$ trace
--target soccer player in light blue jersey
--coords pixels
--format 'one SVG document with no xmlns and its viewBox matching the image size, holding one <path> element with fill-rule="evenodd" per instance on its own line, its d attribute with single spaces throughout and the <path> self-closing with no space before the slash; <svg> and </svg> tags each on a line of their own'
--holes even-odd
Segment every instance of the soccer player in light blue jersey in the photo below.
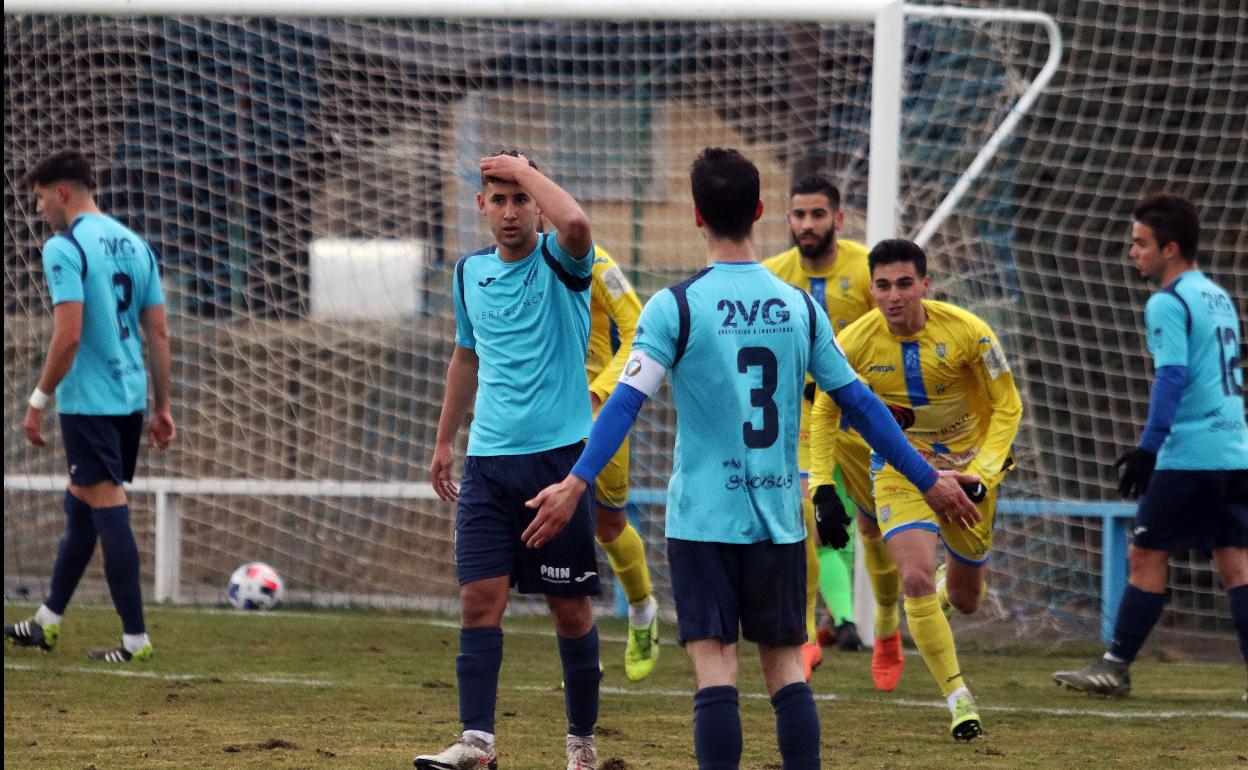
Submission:
<svg viewBox="0 0 1248 770">
<path fill-rule="evenodd" d="M 1196 207 L 1183 197 L 1163 194 L 1142 199 L 1135 207 L 1130 254 L 1142 276 L 1160 287 L 1145 307 L 1146 339 L 1156 368 L 1147 423 L 1136 446 L 1115 463 L 1123 469 L 1119 489 L 1123 497 L 1140 497 L 1129 554 L 1129 580 L 1121 599 L 1111 644 L 1104 656 L 1081 670 L 1054 673 L 1055 681 L 1078 691 L 1123 696 L 1130 693 L 1129 667 L 1160 616 L 1165 602 L 1170 551 L 1202 550 L 1212 555 L 1228 594 L 1232 617 L 1244 660 L 1248 665 L 1248 426 L 1245 422 L 1244 373 L 1240 352 L 1241 312 L 1227 292 L 1202 273 L 1197 266 L 1199 226 Z"/>
<path fill-rule="evenodd" d="M 43 266 L 54 308 L 54 330 L 44 366 L 30 399 L 23 428 L 29 442 L 43 447 L 42 423 L 53 392 L 70 476 L 64 502 L 66 526 L 53 567 L 50 591 L 32 619 L 4 627 L 5 636 L 17 644 L 49 651 L 57 645 L 62 618 L 99 539 L 104 553 L 106 579 L 114 605 L 122 621 L 122 643 L 118 647 L 89 650 L 91 660 L 118 663 L 151 659 L 153 648 L 146 632 L 139 579 L 139 556 L 130 522 L 130 513 L 122 483 L 133 479 L 147 402 L 148 375 L 142 351 L 147 340 L 155 405 L 149 427 L 150 441 L 162 451 L 175 439 L 176 429 L 170 410 L 170 355 L 161 281 L 155 255 L 143 239 L 116 220 L 101 213 L 93 198 L 94 178 L 88 159 L 78 151 L 66 150 L 51 155 L 32 168 L 22 179 L 37 199 L 37 211 L 56 232 L 43 247 Z"/>
<path fill-rule="evenodd" d="M 520 154 L 508 151 L 481 160 L 482 187 L 476 199 L 497 243 L 494 248 L 459 259 L 452 282 L 457 331 L 431 468 L 432 487 L 443 500 L 457 501 L 455 540 L 457 574 L 461 591 L 462 625 L 456 668 L 463 735 L 441 752 L 414 757 L 416 768 L 451 770 L 497 766 L 495 711 L 503 645 L 501 622 L 512 584 L 522 593 L 543 593 L 554 621 L 563 671 L 568 726 L 565 744 L 569 770 L 597 770 L 594 731 L 599 705 L 599 641 L 589 597 L 600 593 L 594 541 L 593 496 L 587 492 L 576 501 L 573 522 L 557 537 L 540 545 L 522 543 L 519 536 L 535 515 L 523 504 L 545 486 L 564 478 L 579 456 L 591 423 L 590 395 L 585 374 L 586 351 L 590 328 L 590 288 L 594 252 L 589 221 L 576 201 Z M 460 486 L 451 482 L 452 446 L 470 404 L 475 407 Z M 538 232 L 542 215 L 556 228 L 552 233 Z"/>
<path fill-rule="evenodd" d="M 800 646 L 805 642 L 806 554 L 798 458 L 798 435 L 805 376 L 809 372 L 821 389 L 833 394 L 855 428 L 919 487 L 937 512 L 970 527 L 980 516 L 959 485 L 975 477 L 935 470 L 910 447 L 887 408 L 860 382 L 835 342 L 828 317 L 805 292 L 786 283 L 757 262 L 751 228 L 762 213 L 757 167 L 735 150 L 708 148 L 697 157 L 691 171 L 695 221 L 708 243 L 709 267 L 687 280 L 655 295 L 644 307 L 624 374 L 596 420 L 588 446 L 569 475 L 528 502 L 539 512 L 522 536 L 530 546 L 540 546 L 562 532 L 581 498 L 625 437 L 645 399 L 654 394 L 665 376 L 670 379 L 677 415 L 677 434 L 668 494 L 666 534 L 680 640 L 693 660 L 698 687 L 694 701 L 694 735 L 697 760 L 700 768 L 737 768 L 743 748 L 736 684 L 738 636 L 758 644 L 765 682 L 776 714 L 777 741 L 785 770 L 819 768 L 819 724 L 813 696 L 805 678 Z"/>
</svg>

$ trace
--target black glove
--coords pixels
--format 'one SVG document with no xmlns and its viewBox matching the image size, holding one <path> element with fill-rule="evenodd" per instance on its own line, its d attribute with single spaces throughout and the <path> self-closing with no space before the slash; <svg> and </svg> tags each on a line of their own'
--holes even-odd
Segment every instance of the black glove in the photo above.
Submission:
<svg viewBox="0 0 1248 770">
<path fill-rule="evenodd" d="M 960 485 L 967 496 L 972 502 L 977 504 L 983 501 L 986 495 L 987 491 L 986 487 L 980 481 L 974 482 L 960 483 Z"/>
<path fill-rule="evenodd" d="M 816 530 L 821 545 L 837 549 L 841 549 L 848 545 L 850 535 L 849 528 L 851 521 L 834 484 L 825 484 L 816 488 L 812 496 L 815 508 Z"/>
<path fill-rule="evenodd" d="M 1147 488 L 1155 467 L 1156 459 L 1156 454 L 1142 448 L 1137 447 L 1121 455 L 1115 463 L 1115 468 L 1122 468 L 1118 487 L 1120 494 L 1123 498 L 1138 498 L 1143 495 Z"/>
</svg>

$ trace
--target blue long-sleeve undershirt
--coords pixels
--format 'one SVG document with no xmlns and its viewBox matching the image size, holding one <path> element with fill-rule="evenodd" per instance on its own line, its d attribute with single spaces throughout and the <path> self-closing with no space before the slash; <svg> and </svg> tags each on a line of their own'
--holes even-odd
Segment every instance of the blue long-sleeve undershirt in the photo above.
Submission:
<svg viewBox="0 0 1248 770">
<path fill-rule="evenodd" d="M 875 452 L 900 472 L 923 493 L 934 485 L 938 477 L 937 472 L 908 442 L 893 416 L 875 394 L 859 380 L 855 380 L 847 385 L 830 392 L 849 424 L 859 432 Z"/>
<path fill-rule="evenodd" d="M 1159 451 L 1170 431 L 1179 407 L 1187 377 L 1187 367 L 1180 365 L 1162 366 L 1157 370 L 1150 398 L 1150 404 L 1147 422 L 1139 441 L 1139 447 L 1155 454 Z"/>
<path fill-rule="evenodd" d="M 850 423 L 884 459 L 896 468 L 921 491 L 927 491 L 935 482 L 937 475 L 934 470 L 909 444 L 890 412 L 864 384 L 857 380 L 831 393 Z M 648 396 L 629 385 L 621 383 L 617 386 L 597 417 L 587 445 L 570 473 L 592 484 L 622 443 Z"/>
<path fill-rule="evenodd" d="M 618 383 L 597 416 L 586 447 L 570 472 L 592 486 L 597 476 L 615 454 L 626 437 L 647 397 L 643 392 L 625 383 Z"/>
</svg>

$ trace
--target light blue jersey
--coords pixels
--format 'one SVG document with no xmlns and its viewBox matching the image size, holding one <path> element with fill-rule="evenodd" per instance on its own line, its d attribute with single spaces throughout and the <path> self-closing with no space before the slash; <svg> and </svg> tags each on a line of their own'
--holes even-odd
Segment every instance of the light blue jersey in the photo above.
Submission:
<svg viewBox="0 0 1248 770">
<path fill-rule="evenodd" d="M 519 262 L 507 263 L 499 258 L 497 249 L 468 255 L 457 263 L 453 286 L 458 346 L 475 350 L 479 359 L 478 386 L 467 450 L 469 456 L 530 454 L 569 445 L 587 437 L 592 421 L 588 387 L 584 372 L 590 324 L 590 292 L 593 249 L 579 260 L 561 250 L 554 233 L 543 233 L 534 251 Z"/>
<path fill-rule="evenodd" d="M 632 350 L 643 352 L 667 370 L 678 416 L 672 475 L 668 490 L 666 536 L 697 541 L 746 544 L 767 541 L 785 545 L 805 538 L 797 455 L 802 393 L 808 369 L 822 389 L 832 391 L 857 379 L 836 343 L 827 317 L 804 292 L 785 283 L 758 263 L 717 263 L 684 282 L 658 293 L 643 307 Z"/>
<path fill-rule="evenodd" d="M 89 415 L 126 415 L 146 409 L 147 379 L 140 332 L 141 310 L 165 302 L 155 255 L 144 239 L 114 219 L 101 214 L 85 214 L 77 217 L 67 230 L 51 237 L 43 248 L 43 267 L 54 305 L 66 302 L 83 302 L 82 330 L 79 347 L 70 370 L 56 388 L 56 406 L 59 413 Z"/>
<path fill-rule="evenodd" d="M 1179 408 L 1158 454 L 1156 468 L 1172 470 L 1225 470 L 1248 469 L 1248 426 L 1245 422 L 1244 374 L 1240 351 L 1240 319 L 1234 303 L 1225 291 L 1199 271 L 1189 271 L 1149 299 L 1145 311 L 1148 344 L 1156 368 L 1179 365 L 1188 368 Z"/>
</svg>

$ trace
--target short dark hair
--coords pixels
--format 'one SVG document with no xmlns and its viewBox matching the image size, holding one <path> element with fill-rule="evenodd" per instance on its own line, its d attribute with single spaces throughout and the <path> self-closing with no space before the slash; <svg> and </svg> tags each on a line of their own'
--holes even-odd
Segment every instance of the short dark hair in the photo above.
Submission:
<svg viewBox="0 0 1248 770">
<path fill-rule="evenodd" d="M 1199 239 L 1199 221 L 1197 209 L 1193 203 L 1183 196 L 1162 193 L 1149 196 L 1141 200 L 1135 205 L 1133 213 L 1134 220 L 1151 228 L 1156 239 L 1159 249 L 1172 241 L 1178 245 L 1180 253 L 1189 263 L 1196 259 Z"/>
<path fill-rule="evenodd" d="M 521 153 L 515 149 L 503 149 L 493 153 L 490 157 L 502 155 L 513 157 L 520 157 Z M 494 177 L 483 174 L 481 176 L 481 187 L 484 188 L 492 182 L 502 181 Z M 536 170 L 540 170 L 535 162 L 530 158 L 526 158 L 529 166 Z"/>
<path fill-rule="evenodd" d="M 871 250 L 868 255 L 869 271 L 873 274 L 877 266 L 895 263 L 908 262 L 914 264 L 917 274 L 921 279 L 927 275 L 927 259 L 924 250 L 913 242 L 903 239 L 887 239 L 879 242 Z"/>
<path fill-rule="evenodd" d="M 46 185 L 62 182 L 76 183 L 89 190 L 94 190 L 96 185 L 90 162 L 83 153 L 75 149 L 65 149 L 54 153 L 41 160 L 22 177 L 21 184 L 25 187 L 32 187 L 36 185 Z"/>
<path fill-rule="evenodd" d="M 790 188 L 790 198 L 797 195 L 822 194 L 828 199 L 830 206 L 834 211 L 840 209 L 840 196 L 839 191 L 829 178 L 821 174 L 810 174 L 796 181 Z"/>
<path fill-rule="evenodd" d="M 735 149 L 708 147 L 699 154 L 691 166 L 690 177 L 694 202 L 703 220 L 713 235 L 735 241 L 742 241 L 751 233 L 760 197 L 760 179 L 757 167 Z"/>
</svg>

